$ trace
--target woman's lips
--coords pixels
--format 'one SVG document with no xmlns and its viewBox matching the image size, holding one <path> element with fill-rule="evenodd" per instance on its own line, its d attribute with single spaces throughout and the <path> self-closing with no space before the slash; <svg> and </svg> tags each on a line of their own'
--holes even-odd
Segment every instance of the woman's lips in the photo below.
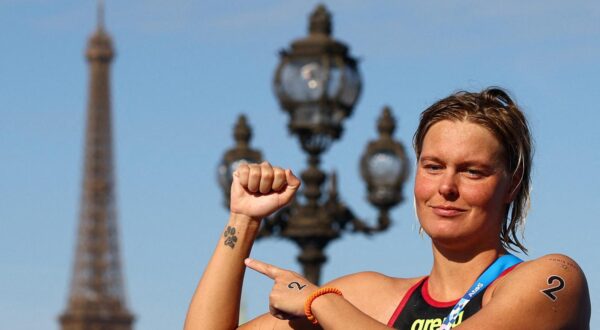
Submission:
<svg viewBox="0 0 600 330">
<path fill-rule="evenodd" d="M 435 214 L 442 217 L 452 217 L 457 216 L 465 212 L 466 210 L 464 209 L 451 206 L 431 206 L 434 214 Z"/>
</svg>

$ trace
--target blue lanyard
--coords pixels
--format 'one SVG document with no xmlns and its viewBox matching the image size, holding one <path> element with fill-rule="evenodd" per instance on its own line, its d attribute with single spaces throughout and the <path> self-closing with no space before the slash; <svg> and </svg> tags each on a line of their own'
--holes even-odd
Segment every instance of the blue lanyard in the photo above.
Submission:
<svg viewBox="0 0 600 330">
<path fill-rule="evenodd" d="M 439 330 L 450 330 L 460 313 L 471 299 L 486 288 L 507 269 L 523 261 L 511 254 L 505 254 L 499 258 L 483 272 L 471 287 L 453 308 L 449 315 L 444 320 Z"/>
</svg>

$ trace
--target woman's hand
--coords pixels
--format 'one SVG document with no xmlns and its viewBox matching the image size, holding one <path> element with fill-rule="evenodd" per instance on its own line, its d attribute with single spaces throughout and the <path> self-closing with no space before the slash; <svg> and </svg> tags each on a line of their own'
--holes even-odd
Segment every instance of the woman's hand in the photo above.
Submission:
<svg viewBox="0 0 600 330">
<path fill-rule="evenodd" d="M 269 297 L 269 309 L 271 314 L 278 319 L 292 319 L 305 316 L 304 309 L 304 304 L 306 300 L 318 287 L 310 282 L 300 275 L 292 271 L 287 270 L 253 259 L 247 258 L 245 261 L 246 266 L 269 277 L 275 281 Z"/>
<path fill-rule="evenodd" d="M 233 180 L 231 188 L 230 203 L 230 209 L 232 213 L 245 215 L 254 219 L 260 220 L 288 204 L 294 196 L 300 185 L 300 180 L 288 169 L 272 166 L 267 161 L 260 164 L 241 164 L 233 174 Z"/>
</svg>

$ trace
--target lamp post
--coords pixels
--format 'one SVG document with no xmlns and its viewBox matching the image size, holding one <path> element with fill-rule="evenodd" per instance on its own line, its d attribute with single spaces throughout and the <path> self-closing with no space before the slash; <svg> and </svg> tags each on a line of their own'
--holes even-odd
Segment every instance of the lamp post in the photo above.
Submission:
<svg viewBox="0 0 600 330">
<path fill-rule="evenodd" d="M 297 260 L 302 264 L 304 275 L 313 283 L 319 283 L 321 267 L 326 260 L 324 249 L 332 241 L 340 237 L 345 231 L 360 232 L 371 234 L 386 230 L 390 223 L 389 210 L 402 201 L 402 187 L 408 173 L 408 164 L 402 144 L 392 138 L 395 122 L 388 107 L 384 109 L 378 121 L 379 138 L 369 143 L 361 159 L 361 174 L 367 185 L 368 199 L 379 211 L 377 225 L 371 225 L 357 217 L 348 206 L 339 200 L 336 173 L 327 174 L 319 168 L 321 154 L 336 140 L 341 137 L 344 119 L 351 115 L 361 90 L 361 80 L 356 59 L 350 56 L 346 45 L 332 38 L 331 15 L 323 5 L 319 5 L 310 16 L 309 35 L 292 43 L 290 49 L 282 51 L 274 79 L 274 89 L 282 109 L 289 113 L 288 130 L 298 137 L 302 148 L 308 157 L 308 167 L 300 174 L 303 182 L 301 194 L 291 204 L 264 220 L 258 238 L 277 236 L 294 241 L 302 250 Z M 261 161 L 260 152 L 254 150 L 250 158 L 248 140 L 240 145 L 237 132 L 241 118 L 235 130 L 237 146 L 226 153 L 219 170 L 219 176 L 227 204 L 231 180 L 231 173 L 240 161 Z M 328 191 L 324 197 L 322 186 L 328 180 Z"/>
</svg>

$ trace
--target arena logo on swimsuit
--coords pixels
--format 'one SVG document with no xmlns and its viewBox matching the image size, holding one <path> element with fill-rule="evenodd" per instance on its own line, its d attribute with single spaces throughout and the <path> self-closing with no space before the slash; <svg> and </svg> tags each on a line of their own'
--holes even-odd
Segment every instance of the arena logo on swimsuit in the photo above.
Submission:
<svg viewBox="0 0 600 330">
<path fill-rule="evenodd" d="M 431 319 L 416 319 L 412 324 L 410 330 L 435 330 L 439 329 L 442 324 L 444 319 L 440 318 L 433 318 Z M 462 323 L 462 319 L 463 317 L 464 311 L 461 311 L 458 316 L 456 320 L 451 326 L 454 327 Z"/>
</svg>

